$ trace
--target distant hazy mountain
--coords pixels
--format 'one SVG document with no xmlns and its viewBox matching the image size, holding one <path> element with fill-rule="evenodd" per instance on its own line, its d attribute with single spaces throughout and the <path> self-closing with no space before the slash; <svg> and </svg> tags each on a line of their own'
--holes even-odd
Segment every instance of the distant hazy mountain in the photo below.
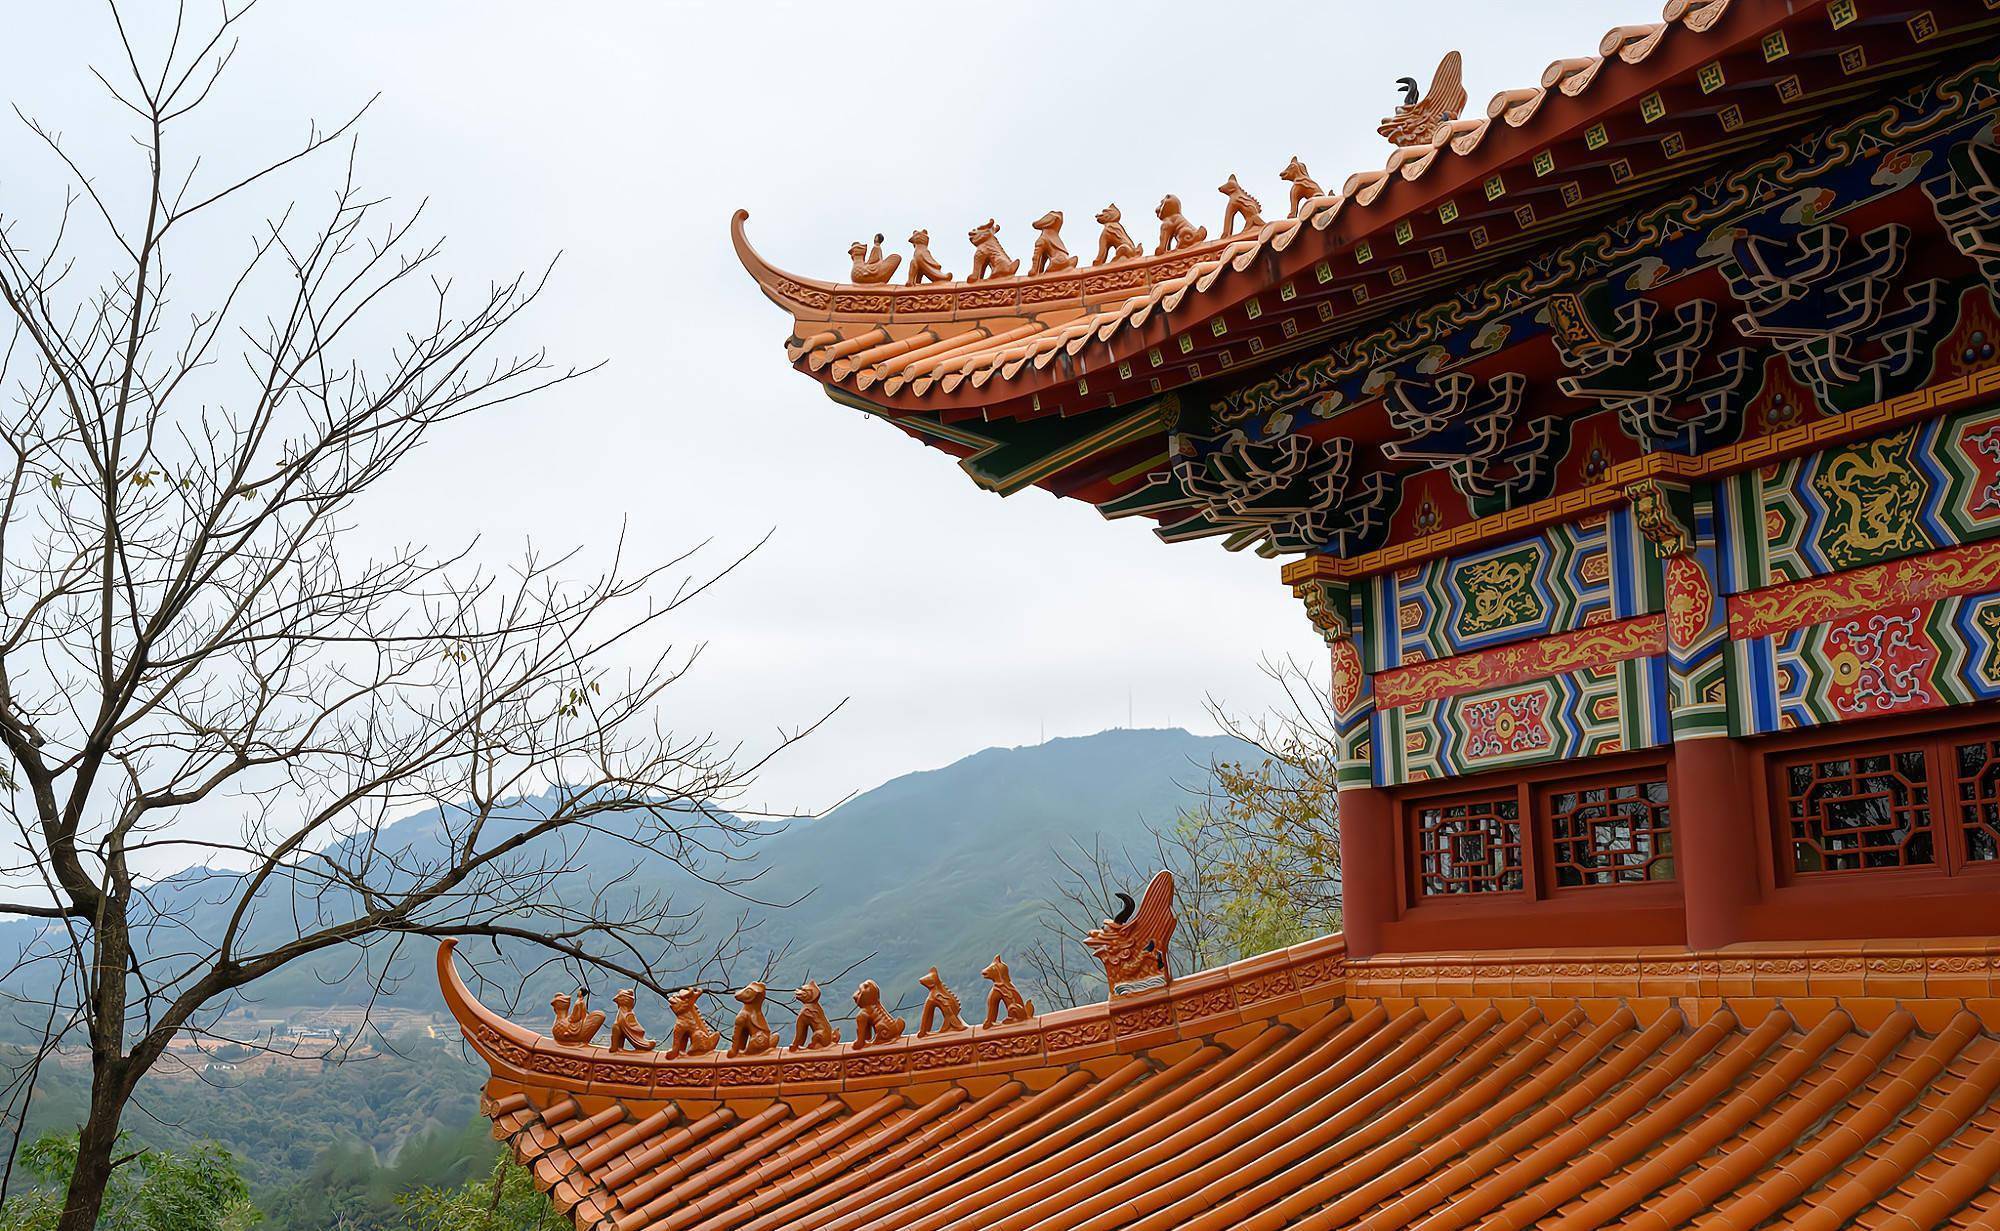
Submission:
<svg viewBox="0 0 2000 1231">
<path fill-rule="evenodd" d="M 790 826 L 759 843 L 751 870 L 763 869 L 750 891 L 763 902 L 798 902 L 781 912 L 749 906 L 660 858 L 634 863 L 630 846 L 595 837 L 582 849 L 589 874 L 573 888 L 578 895 L 628 872 L 638 886 L 670 891 L 678 909 L 700 906 L 711 928 L 729 927 L 744 912 L 759 924 L 753 936 L 761 949 L 788 950 L 778 975 L 786 990 L 808 974 L 825 980 L 868 958 L 839 981 L 841 989 L 873 976 L 896 1001 L 911 995 L 917 976 L 936 963 L 970 1005 L 983 994 L 978 972 L 996 951 L 1017 954 L 1036 937 L 1039 908 L 1059 867 L 1055 853 L 1098 842 L 1111 852 L 1127 846 L 1141 857 L 1150 844 L 1147 826 L 1168 826 L 1207 781 L 1210 760 L 1244 752 L 1234 741 L 1173 730 L 1116 730 L 1034 746 L 982 751 L 942 769 L 905 775 L 851 800 L 818 821 Z M 352 957 L 336 956 L 292 967 L 260 983 L 253 994 L 265 1010 L 360 1002 L 366 989 L 348 983 Z M 406 969 L 389 1003 L 419 1010 L 437 1005 L 427 942 L 417 942 L 399 965 Z M 160 893 L 196 904 L 196 915 L 218 914 L 229 886 L 201 868 L 173 876 Z M 434 842 L 440 816 L 433 811 L 402 819 L 379 835 L 381 848 L 420 850 Z"/>
<path fill-rule="evenodd" d="M 896 999 L 909 994 L 917 977 L 935 963 L 968 1003 L 984 995 L 978 973 L 997 951 L 1017 953 L 1036 937 L 1039 909 L 1059 868 L 1055 853 L 1099 841 L 1111 852 L 1128 845 L 1138 857 L 1152 846 L 1146 826 L 1168 827 L 1208 780 L 1208 765 L 1215 757 L 1242 755 L 1243 746 L 1227 739 L 1197 737 L 1180 730 L 1116 730 L 1028 747 L 986 750 L 939 770 L 902 776 L 847 803 L 816 824 L 772 840 L 767 848 L 771 870 L 757 888 L 762 895 L 783 901 L 818 886 L 812 897 L 764 925 L 774 934 L 792 937 L 792 958 L 785 967 L 826 977 L 872 952 L 878 955 L 841 982 L 874 976 Z"/>
</svg>

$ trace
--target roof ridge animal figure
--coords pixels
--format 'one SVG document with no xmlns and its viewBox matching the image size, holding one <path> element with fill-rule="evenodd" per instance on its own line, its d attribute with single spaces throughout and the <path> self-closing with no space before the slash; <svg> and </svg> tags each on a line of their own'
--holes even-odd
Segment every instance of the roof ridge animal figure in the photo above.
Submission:
<svg viewBox="0 0 2000 1231">
<path fill-rule="evenodd" d="M 720 1033 L 707 1025 L 700 1011 L 699 1003 L 701 990 L 690 986 L 668 996 L 669 1005 L 675 1016 L 675 1026 L 671 1036 L 669 1054 L 673 1056 L 703 1056 L 714 1051 L 720 1040 Z"/>
<path fill-rule="evenodd" d="M 1467 102 L 1467 94 L 1463 84 L 1463 63 L 1461 54 L 1454 50 L 1445 56 L 1435 71 L 1429 91 L 1420 94 L 1417 80 L 1407 76 L 1398 81 L 1404 92 L 1404 103 L 1378 125 L 1378 132 L 1397 146 L 1423 145 L 1433 142 L 1439 129 L 1460 116 Z"/>
<path fill-rule="evenodd" d="M 1103 265 L 1111 261 L 1131 259 L 1142 255 L 1142 248 L 1135 242 L 1122 224 L 1122 213 L 1113 202 L 1096 214 L 1095 219 L 1101 226 L 1098 252 L 1092 266 Z"/>
<path fill-rule="evenodd" d="M 1062 272 L 1075 268 L 1079 259 L 1070 253 L 1059 235 L 1065 218 L 1061 211 L 1051 210 L 1032 224 L 1038 232 L 1031 258 L 1030 275 Z"/>
<path fill-rule="evenodd" d="M 1280 173 L 1280 179 L 1290 184 L 1290 196 L 1288 217 L 1297 217 L 1306 202 L 1323 194 L 1318 182 L 1312 178 L 1305 164 L 1295 155 Z"/>
<path fill-rule="evenodd" d="M 733 1025 L 731 1043 L 726 1055 L 731 1057 L 760 1055 L 775 1050 L 778 1039 L 769 1026 L 764 1010 L 767 988 L 762 981 L 753 981 L 735 993 L 734 998 L 743 1006 L 736 1014 Z"/>
<path fill-rule="evenodd" d="M 1005 1024 L 1016 1024 L 1030 1020 L 1035 1016 L 1035 1007 L 1032 1001 L 1026 1000 L 1014 985 L 1009 969 L 1001 955 L 996 954 L 992 962 L 982 971 L 982 975 L 994 984 L 988 993 L 986 1017 L 981 1028 L 988 1028 L 1001 1023 L 1003 1008 Z"/>
<path fill-rule="evenodd" d="M 793 993 L 800 1005 L 798 1012 L 793 1048 L 799 1050 L 819 1049 L 837 1045 L 840 1041 L 840 1031 L 829 1019 L 821 1002 L 821 989 L 815 981 L 809 980 Z"/>
<path fill-rule="evenodd" d="M 932 1024 L 934 1014 L 940 1019 L 935 1033 L 949 1033 L 968 1029 L 962 1018 L 960 1000 L 944 982 L 937 967 L 933 966 L 919 981 L 928 993 L 922 1010 L 917 1038 L 923 1038 L 933 1033 Z"/>
<path fill-rule="evenodd" d="M 872 248 L 857 241 L 849 247 L 848 253 L 852 261 L 851 278 L 852 283 L 867 285 L 885 284 L 892 278 L 901 262 L 901 254 L 889 254 L 885 256 L 882 251 L 883 235 L 878 233 L 874 236 Z"/>
<path fill-rule="evenodd" d="M 1154 255 L 1162 255 L 1178 248 L 1186 248 L 1204 241 L 1207 236 L 1206 228 L 1193 225 L 1183 215 L 1181 202 L 1177 195 L 1169 193 L 1165 196 L 1155 211 L 1162 224 L 1159 243 Z"/>
<path fill-rule="evenodd" d="M 909 239 L 912 249 L 908 280 L 908 285 L 917 285 L 926 280 L 934 282 L 948 282 L 952 280 L 953 274 L 944 271 L 931 252 L 929 246 L 930 239 L 927 229 L 920 228 L 912 233 Z"/>
<path fill-rule="evenodd" d="M 614 996 L 614 1003 L 617 1009 L 609 1049 L 614 1052 L 629 1050 L 646 1052 L 655 1050 L 658 1044 L 643 1031 L 634 1012 L 635 994 L 633 988 L 619 990 Z"/>
<path fill-rule="evenodd" d="M 857 1008 L 855 1049 L 884 1044 L 900 1039 L 907 1025 L 904 1019 L 892 1016 L 882 1005 L 879 985 L 873 979 L 862 981 L 852 997 Z"/>
<path fill-rule="evenodd" d="M 1218 186 L 1218 191 L 1227 199 L 1219 238 L 1229 238 L 1234 232 L 1234 224 L 1240 222 L 1242 230 L 1246 233 L 1260 229 L 1264 224 L 1260 204 L 1254 196 L 1241 186 L 1236 175 L 1232 173 L 1224 183 Z"/>
<path fill-rule="evenodd" d="M 973 266 L 967 282 L 1015 276 L 1019 269 L 1019 261 L 1008 256 L 997 237 L 1000 226 L 990 218 L 988 222 L 969 231 L 967 236 L 974 248 Z"/>
<path fill-rule="evenodd" d="M 558 994 L 552 1000 L 555 1018 L 551 1033 L 558 1043 L 569 1046 L 588 1046 L 603 1026 L 607 1015 L 601 1010 L 588 1010 L 589 992 L 580 986 L 576 991 L 574 1004 L 570 995 Z"/>
</svg>

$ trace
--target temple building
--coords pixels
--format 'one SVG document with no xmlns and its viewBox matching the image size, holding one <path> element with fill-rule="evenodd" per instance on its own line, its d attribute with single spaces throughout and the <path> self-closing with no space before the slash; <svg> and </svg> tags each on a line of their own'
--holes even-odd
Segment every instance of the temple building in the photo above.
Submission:
<svg viewBox="0 0 2000 1231">
<path fill-rule="evenodd" d="M 732 236 L 747 271 L 788 317 L 786 357 L 830 397 L 934 445 L 991 492 L 1040 488 L 1153 523 L 1167 543 L 1206 539 L 1268 555 L 1327 643 L 1338 738 L 1343 932 L 1214 970 L 1175 968 L 1172 881 L 1161 877 L 1089 939 L 1107 969 L 1103 1003 L 1038 1014 L 998 962 L 974 988 L 808 988 L 796 1032 L 767 1022 L 764 989 L 620 1007 L 614 1024 L 563 1005 L 552 1033 L 504 1020 L 473 1000 L 445 948 L 439 973 L 468 1041 L 492 1066 L 483 1108 L 580 1231 L 1060 1231 L 1520 1227 L 2000 1229 L 2000 343 L 2000 0 L 1671 0 L 1658 21 L 1620 26 L 1524 87 L 1469 105 L 1456 54 L 1382 122 L 1387 164 L 1322 180 L 1306 166 L 1214 168 L 1214 179 L 1082 226 L 1058 213 L 973 227 L 971 254 L 855 244 L 845 281 L 784 273 L 753 250 L 740 212 Z M 921 1021 L 881 1007 L 927 991 Z"/>
</svg>

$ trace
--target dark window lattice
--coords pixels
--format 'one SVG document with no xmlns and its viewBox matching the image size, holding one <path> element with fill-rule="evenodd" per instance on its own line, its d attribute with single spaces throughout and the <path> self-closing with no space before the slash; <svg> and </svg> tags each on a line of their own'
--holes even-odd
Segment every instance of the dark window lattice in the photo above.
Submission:
<svg viewBox="0 0 2000 1231">
<path fill-rule="evenodd" d="M 1416 839 L 1421 893 L 1426 896 L 1446 896 L 1519 891 L 1524 888 L 1521 827 L 1517 799 L 1509 797 L 1424 807 L 1418 811 Z"/>
<path fill-rule="evenodd" d="M 1553 847 L 1555 880 L 1558 887 L 1602 886 L 1668 881 L 1674 878 L 1673 844 L 1669 824 L 1668 794 L 1666 781 L 1642 781 L 1559 792 L 1549 797 L 1549 824 Z"/>
<path fill-rule="evenodd" d="M 1958 745 L 1956 749 L 1956 788 L 1963 834 L 1963 855 L 1967 862 L 2000 861 L 2000 740 L 1988 740 Z"/>
<path fill-rule="evenodd" d="M 1905 748 L 1881 752 L 1800 762 L 1785 767 L 1786 808 L 1794 870 L 1801 873 L 1846 872 L 1933 865 L 1937 858 L 1925 751 L 1921 748 Z"/>
</svg>

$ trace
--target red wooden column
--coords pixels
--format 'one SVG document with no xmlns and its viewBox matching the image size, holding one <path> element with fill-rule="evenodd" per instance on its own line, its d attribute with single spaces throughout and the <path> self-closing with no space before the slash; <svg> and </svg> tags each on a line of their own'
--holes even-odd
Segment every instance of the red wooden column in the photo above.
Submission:
<svg viewBox="0 0 2000 1231">
<path fill-rule="evenodd" d="M 1636 523 L 1662 562 L 1674 761 L 1669 786 L 1677 881 L 1681 886 L 1688 946 L 1711 950 L 1745 938 L 1745 916 L 1759 895 L 1751 755 L 1730 735 L 1728 629 L 1716 540 L 1718 531 L 1712 489 L 1691 489 L 1648 479 L 1627 489 Z"/>
<path fill-rule="evenodd" d="M 1390 793 L 1378 787 L 1356 787 L 1338 792 L 1343 928 L 1349 957 L 1370 957 L 1383 950 L 1385 926 L 1396 918 L 1398 882 L 1395 835 L 1397 811 Z"/>
<path fill-rule="evenodd" d="M 1356 641 L 1361 606 L 1359 593 L 1346 583 L 1315 581 L 1293 587 L 1329 647 L 1331 708 L 1334 721 L 1340 862 L 1342 926 L 1349 956 L 1368 957 L 1382 950 L 1384 927 L 1396 918 L 1399 876 L 1395 843 L 1396 807 L 1388 793 L 1374 785 L 1370 728 L 1373 706 L 1369 675 Z"/>
<path fill-rule="evenodd" d="M 1727 737 L 1685 739 L 1676 743 L 1670 790 L 1675 849 L 1675 874 L 1682 887 L 1688 946 L 1698 950 L 1714 949 L 1746 938 L 1745 914 L 1759 894 L 1750 766 L 1751 758 L 1738 741 Z"/>
</svg>

